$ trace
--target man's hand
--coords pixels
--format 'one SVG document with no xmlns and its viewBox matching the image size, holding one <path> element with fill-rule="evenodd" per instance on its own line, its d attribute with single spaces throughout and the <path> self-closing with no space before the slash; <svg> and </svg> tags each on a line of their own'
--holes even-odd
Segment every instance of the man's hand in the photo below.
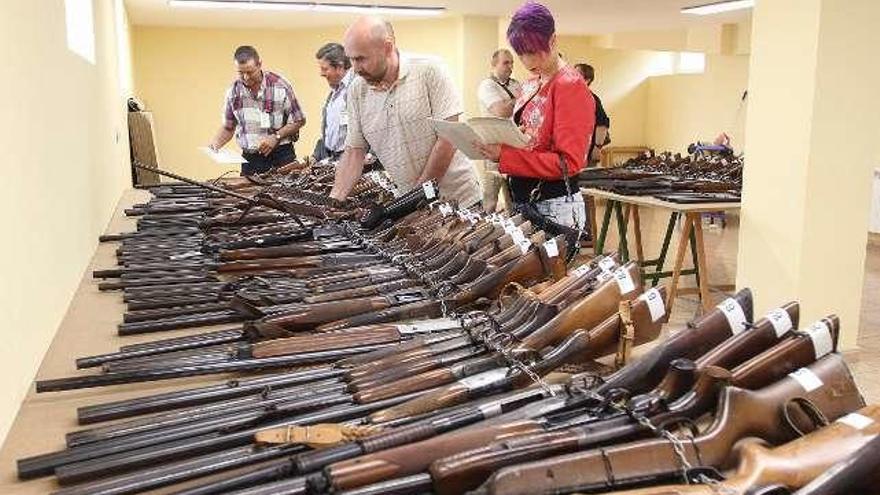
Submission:
<svg viewBox="0 0 880 495">
<path fill-rule="evenodd" d="M 501 148 L 501 144 L 483 144 L 479 142 L 473 141 L 473 146 L 477 148 L 483 156 L 485 158 L 493 162 L 498 162 L 500 158 Z"/>
<path fill-rule="evenodd" d="M 262 137 L 258 145 L 257 150 L 262 156 L 267 156 L 276 148 L 279 143 L 279 139 L 274 135 Z"/>
<path fill-rule="evenodd" d="M 215 152 L 219 151 L 233 136 L 233 129 L 228 129 L 224 127 L 220 127 L 214 137 L 209 144 L 208 147 Z"/>
</svg>

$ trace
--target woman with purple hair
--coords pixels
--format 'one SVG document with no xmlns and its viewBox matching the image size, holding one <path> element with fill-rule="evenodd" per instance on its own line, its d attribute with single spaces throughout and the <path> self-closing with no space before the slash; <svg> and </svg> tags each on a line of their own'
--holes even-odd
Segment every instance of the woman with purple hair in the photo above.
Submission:
<svg viewBox="0 0 880 495">
<path fill-rule="evenodd" d="M 507 30 L 508 41 L 525 67 L 534 76 L 526 82 L 514 108 L 514 119 L 531 141 L 524 149 L 501 144 L 478 145 L 485 158 L 499 163 L 500 173 L 507 174 L 514 207 L 520 211 L 536 210 L 544 218 L 565 226 L 583 230 L 586 218 L 584 201 L 575 184 L 569 184 L 569 178 L 578 174 L 583 167 L 595 123 L 595 102 L 583 78 L 558 55 L 554 18 L 546 6 L 533 2 L 527 2 L 516 11 Z"/>
</svg>

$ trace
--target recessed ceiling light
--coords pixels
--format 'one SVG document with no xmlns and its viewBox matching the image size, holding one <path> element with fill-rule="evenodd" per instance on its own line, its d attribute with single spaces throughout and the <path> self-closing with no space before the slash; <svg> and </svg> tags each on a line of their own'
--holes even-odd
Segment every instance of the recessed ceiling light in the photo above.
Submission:
<svg viewBox="0 0 880 495">
<path fill-rule="evenodd" d="M 399 6 L 360 4 L 328 3 L 286 1 L 218 0 L 168 0 L 169 6 L 174 7 L 209 9 L 227 9 L 265 11 L 303 11 L 333 13 L 366 14 L 424 16 L 440 15 L 446 11 L 444 7 Z"/>
<path fill-rule="evenodd" d="M 698 15 L 709 15 L 738 10 L 752 8 L 755 2 L 754 0 L 732 0 L 683 8 L 682 8 L 680 13 Z"/>
</svg>

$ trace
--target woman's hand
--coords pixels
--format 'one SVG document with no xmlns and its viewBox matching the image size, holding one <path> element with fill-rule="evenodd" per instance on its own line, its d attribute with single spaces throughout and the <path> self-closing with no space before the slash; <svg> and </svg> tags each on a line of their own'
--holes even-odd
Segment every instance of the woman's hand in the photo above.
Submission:
<svg viewBox="0 0 880 495">
<path fill-rule="evenodd" d="M 501 144 L 484 144 L 477 142 L 473 142 L 474 147 L 478 149 L 484 158 L 493 162 L 498 162 L 500 158 L 501 150 Z"/>
</svg>

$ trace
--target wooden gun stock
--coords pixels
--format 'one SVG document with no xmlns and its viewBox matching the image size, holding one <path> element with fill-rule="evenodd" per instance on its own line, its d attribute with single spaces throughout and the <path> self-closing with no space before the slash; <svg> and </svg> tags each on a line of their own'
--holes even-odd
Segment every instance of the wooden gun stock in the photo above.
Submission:
<svg viewBox="0 0 880 495">
<path fill-rule="evenodd" d="M 845 460 L 880 435 L 880 406 L 873 405 L 864 408 L 825 427 L 776 448 L 768 448 L 755 441 L 750 441 L 738 446 L 735 454 L 739 462 L 735 473 L 714 486 L 698 485 L 667 486 L 617 492 L 617 495 L 714 495 L 720 493 L 743 494 L 748 490 L 767 485 L 780 485 L 792 490 L 802 488 L 838 462 Z"/>
<path fill-rule="evenodd" d="M 741 439 L 752 436 L 777 444 L 788 441 L 797 436 L 794 424 L 802 431 L 811 429 L 811 421 L 799 409 L 789 407 L 794 399 L 806 399 L 827 418 L 835 419 L 865 406 L 856 385 L 842 358 L 836 354 L 831 354 L 810 366 L 806 372 L 788 377 L 758 392 L 751 392 L 733 387 L 726 389 L 719 404 L 714 422 L 704 434 L 683 444 L 684 454 L 692 465 L 719 466 L 723 464 L 734 444 Z M 496 495 L 556 493 L 560 491 L 590 490 L 601 487 L 622 487 L 637 480 L 656 479 L 679 472 L 681 463 L 668 441 L 664 439 L 642 441 L 553 458 L 549 461 L 541 461 L 505 468 L 494 475 L 481 490 Z M 803 381 L 806 374 L 810 381 Z"/>
</svg>

